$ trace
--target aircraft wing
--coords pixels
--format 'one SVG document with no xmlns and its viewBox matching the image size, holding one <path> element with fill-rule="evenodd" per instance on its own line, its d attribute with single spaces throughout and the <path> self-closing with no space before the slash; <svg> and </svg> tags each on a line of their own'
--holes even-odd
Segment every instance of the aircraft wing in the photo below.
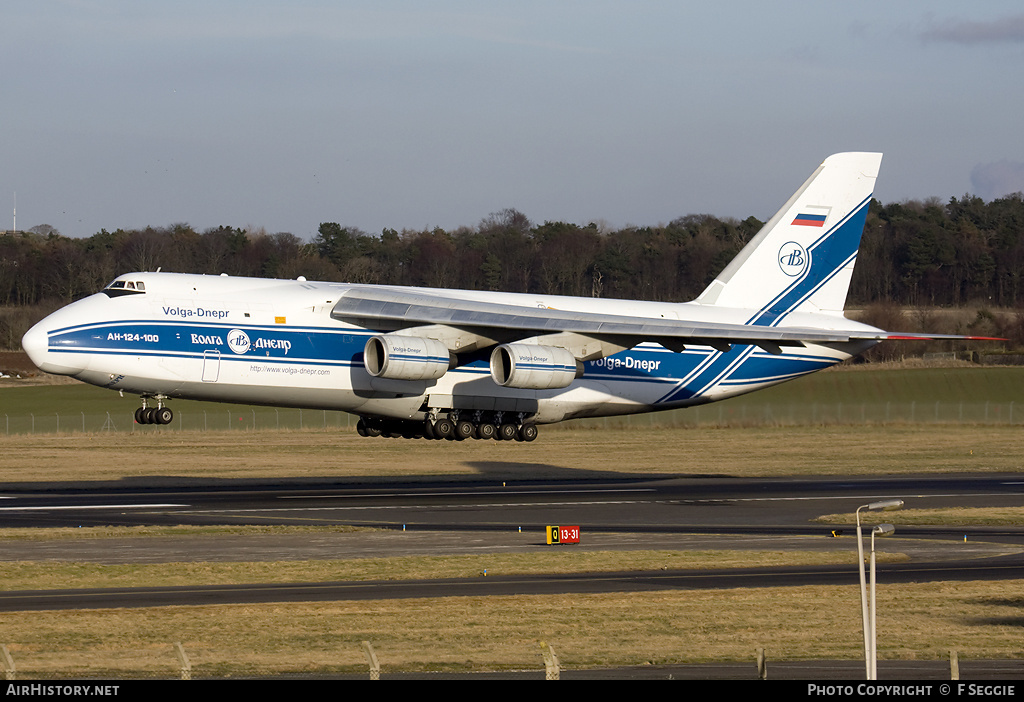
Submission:
<svg viewBox="0 0 1024 702">
<path fill-rule="evenodd" d="M 777 327 L 646 317 L 635 317 L 602 313 L 573 311 L 472 300 L 419 290 L 369 287 L 354 287 L 344 293 L 332 310 L 331 318 L 375 329 L 404 329 L 426 325 L 437 325 L 475 331 L 482 336 L 505 340 L 560 333 L 572 333 L 606 339 L 615 338 L 624 340 L 627 348 L 643 341 L 662 343 L 670 348 L 688 344 L 696 345 L 725 346 L 733 344 L 752 344 L 773 351 L 780 346 L 800 346 L 807 343 L 845 342 L 855 339 L 889 339 L 887 332 L 870 333 L 803 327 Z"/>
</svg>

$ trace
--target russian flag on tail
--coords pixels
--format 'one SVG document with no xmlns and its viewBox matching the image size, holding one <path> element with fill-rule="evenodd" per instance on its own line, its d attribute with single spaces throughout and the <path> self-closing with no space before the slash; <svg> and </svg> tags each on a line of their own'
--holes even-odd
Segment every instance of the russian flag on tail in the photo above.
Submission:
<svg viewBox="0 0 1024 702">
<path fill-rule="evenodd" d="M 822 207 L 808 206 L 798 212 L 791 224 L 799 226 L 824 227 L 826 221 L 831 208 L 829 207 Z"/>
</svg>

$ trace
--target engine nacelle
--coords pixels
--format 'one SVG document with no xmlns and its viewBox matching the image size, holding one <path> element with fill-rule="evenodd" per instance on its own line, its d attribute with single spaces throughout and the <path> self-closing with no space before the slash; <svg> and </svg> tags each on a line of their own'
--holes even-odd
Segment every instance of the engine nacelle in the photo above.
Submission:
<svg viewBox="0 0 1024 702">
<path fill-rule="evenodd" d="M 493 350 L 490 360 L 490 369 L 493 380 L 501 386 L 528 389 L 553 389 L 566 387 L 583 374 L 583 366 L 566 348 L 513 343 L 499 345 Z"/>
<path fill-rule="evenodd" d="M 367 371 L 371 376 L 392 379 L 417 381 L 438 379 L 456 364 L 455 358 L 444 344 L 436 340 L 422 337 L 389 334 L 371 337 L 367 342 L 364 349 L 364 364 Z"/>
</svg>

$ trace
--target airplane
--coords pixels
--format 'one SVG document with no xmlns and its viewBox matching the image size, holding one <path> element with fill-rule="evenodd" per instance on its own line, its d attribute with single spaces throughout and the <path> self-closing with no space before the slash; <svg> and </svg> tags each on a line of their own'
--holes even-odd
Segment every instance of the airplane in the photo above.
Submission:
<svg viewBox="0 0 1024 702">
<path fill-rule="evenodd" d="M 887 339 L 980 338 L 888 332 L 845 318 L 844 306 L 881 158 L 880 153 L 841 153 L 830 156 L 693 302 L 673 303 L 476 291 L 151 272 L 124 273 L 99 292 L 55 311 L 24 334 L 22 346 L 39 369 L 142 398 L 134 417 L 141 424 L 169 424 L 174 416 L 166 401 L 176 398 L 343 411 L 358 415 L 357 432 L 363 436 L 534 441 L 539 426 L 578 418 L 623 415 L 696 406 L 764 388 L 835 365 Z"/>
</svg>

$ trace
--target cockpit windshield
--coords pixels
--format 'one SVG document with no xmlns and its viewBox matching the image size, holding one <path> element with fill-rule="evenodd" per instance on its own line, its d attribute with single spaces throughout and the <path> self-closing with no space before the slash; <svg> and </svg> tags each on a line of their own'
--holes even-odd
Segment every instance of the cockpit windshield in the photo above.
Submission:
<svg viewBox="0 0 1024 702">
<path fill-rule="evenodd" d="M 145 283 L 142 281 L 134 281 L 118 279 L 112 282 L 101 291 L 112 298 L 126 295 L 145 294 Z"/>
</svg>

